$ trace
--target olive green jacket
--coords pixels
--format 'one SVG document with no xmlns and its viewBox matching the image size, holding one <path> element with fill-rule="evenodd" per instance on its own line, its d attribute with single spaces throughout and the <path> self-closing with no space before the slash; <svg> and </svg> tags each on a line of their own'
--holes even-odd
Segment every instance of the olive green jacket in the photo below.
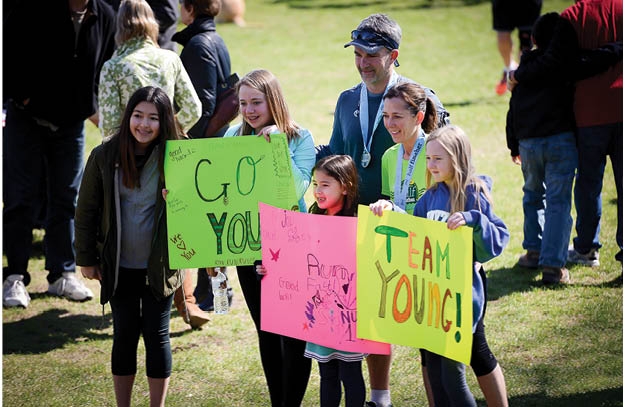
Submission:
<svg viewBox="0 0 629 407">
<path fill-rule="evenodd" d="M 75 235 L 76 265 L 81 266 L 100 266 L 102 278 L 101 283 L 101 304 L 107 303 L 116 291 L 119 271 L 121 225 L 119 179 L 119 139 L 115 137 L 94 148 L 87 162 L 80 189 L 75 218 Z M 183 283 L 183 270 L 169 269 L 167 239 L 165 202 L 160 193 L 165 184 L 160 180 L 156 194 L 155 224 L 148 263 L 148 283 L 156 298 L 160 299 L 170 295 Z"/>
</svg>

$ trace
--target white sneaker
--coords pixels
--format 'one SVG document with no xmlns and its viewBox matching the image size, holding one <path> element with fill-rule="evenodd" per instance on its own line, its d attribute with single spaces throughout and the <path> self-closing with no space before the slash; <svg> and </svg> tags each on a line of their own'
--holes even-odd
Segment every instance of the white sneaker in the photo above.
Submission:
<svg viewBox="0 0 629 407">
<path fill-rule="evenodd" d="M 31 300 L 23 282 L 24 275 L 11 274 L 7 277 L 3 284 L 3 307 L 15 307 L 19 306 L 26 308 L 29 304 Z"/>
<path fill-rule="evenodd" d="M 91 290 L 81 281 L 76 277 L 76 273 L 72 272 L 64 272 L 61 277 L 52 284 L 49 284 L 48 293 L 53 295 L 66 297 L 68 299 L 76 301 L 86 301 L 92 299 L 94 296 Z"/>
<path fill-rule="evenodd" d="M 571 246 L 570 245 L 568 252 L 567 262 L 584 265 L 591 267 L 600 267 L 599 254 L 597 249 L 592 248 L 589 252 L 582 254 L 580 253 Z"/>
</svg>

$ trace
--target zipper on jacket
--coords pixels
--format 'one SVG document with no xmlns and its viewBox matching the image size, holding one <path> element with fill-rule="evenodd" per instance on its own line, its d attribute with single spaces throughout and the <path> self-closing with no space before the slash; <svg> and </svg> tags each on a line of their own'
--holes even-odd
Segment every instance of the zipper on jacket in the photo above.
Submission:
<svg viewBox="0 0 629 407">
<path fill-rule="evenodd" d="M 116 223 L 116 229 L 117 233 L 116 240 L 116 254 L 114 276 L 114 283 L 113 290 L 111 295 L 114 295 L 116 291 L 119 279 L 120 256 L 121 248 L 121 216 L 120 201 L 119 178 L 119 164 L 118 162 L 115 163 L 114 178 L 114 199 L 115 203 Z"/>
</svg>

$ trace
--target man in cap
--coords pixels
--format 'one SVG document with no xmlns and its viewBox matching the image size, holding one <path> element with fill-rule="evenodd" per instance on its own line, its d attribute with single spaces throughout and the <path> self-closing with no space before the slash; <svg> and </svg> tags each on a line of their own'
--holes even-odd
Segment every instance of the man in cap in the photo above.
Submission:
<svg viewBox="0 0 629 407">
<path fill-rule="evenodd" d="M 401 40 L 401 28 L 395 21 L 383 14 L 373 14 L 363 20 L 351 34 L 351 41 L 344 47 L 354 46 L 355 63 L 362 80 L 359 84 L 342 92 L 338 99 L 335 111 L 333 129 L 329 146 L 320 146 L 317 158 L 331 154 L 348 154 L 354 159 L 360 176 L 359 203 L 367 205 L 381 199 L 381 156 L 394 143 L 382 120 L 383 97 L 389 87 L 400 81 L 413 82 L 397 73 L 394 68 L 398 66 L 399 45 Z M 427 94 L 433 101 L 437 108 L 440 126 L 449 123 L 448 114 L 432 89 L 424 88 Z"/>
<path fill-rule="evenodd" d="M 329 146 L 318 146 L 317 159 L 330 154 L 347 154 L 353 158 L 359 173 L 359 204 L 369 205 L 381 198 L 386 199 L 381 192 L 381 158 L 385 151 L 395 143 L 382 122 L 383 97 L 389 87 L 400 81 L 412 81 L 399 75 L 394 68 L 399 66 L 398 57 L 402 31 L 397 22 L 383 14 L 373 14 L 362 20 L 356 29 L 351 32 L 351 41 L 345 47 L 354 46 L 355 63 L 362 80 L 359 84 L 342 92 L 338 99 L 335 111 L 333 129 Z M 367 360 L 370 379 L 371 399 L 366 405 L 378 407 L 391 405 L 389 386 L 390 355 L 370 355 Z M 426 93 L 434 102 L 437 109 L 440 127 L 449 123 L 449 114 L 431 89 L 425 88 Z"/>
</svg>

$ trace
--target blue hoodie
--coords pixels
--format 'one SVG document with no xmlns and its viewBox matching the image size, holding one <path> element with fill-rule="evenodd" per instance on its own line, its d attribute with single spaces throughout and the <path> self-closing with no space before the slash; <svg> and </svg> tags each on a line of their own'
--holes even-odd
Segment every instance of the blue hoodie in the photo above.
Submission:
<svg viewBox="0 0 629 407">
<path fill-rule="evenodd" d="M 477 200 L 477 196 L 474 185 L 467 185 L 466 190 L 466 196 L 465 211 L 462 212 L 466 225 L 473 228 L 473 284 L 472 288 L 473 300 L 473 329 L 475 333 L 477 324 L 483 314 L 486 300 L 485 296 L 486 292 L 480 272 L 480 264 L 498 256 L 505 248 L 509 240 L 509 235 L 506 225 L 493 211 L 486 195 L 482 192 L 478 194 L 479 202 Z M 449 199 L 451 194 L 448 187 L 444 182 L 440 182 L 428 189 L 416 204 L 413 215 L 420 217 L 445 222 L 450 215 Z M 478 177 L 483 181 L 489 190 L 491 190 L 492 182 L 490 178 L 485 176 Z"/>
</svg>

